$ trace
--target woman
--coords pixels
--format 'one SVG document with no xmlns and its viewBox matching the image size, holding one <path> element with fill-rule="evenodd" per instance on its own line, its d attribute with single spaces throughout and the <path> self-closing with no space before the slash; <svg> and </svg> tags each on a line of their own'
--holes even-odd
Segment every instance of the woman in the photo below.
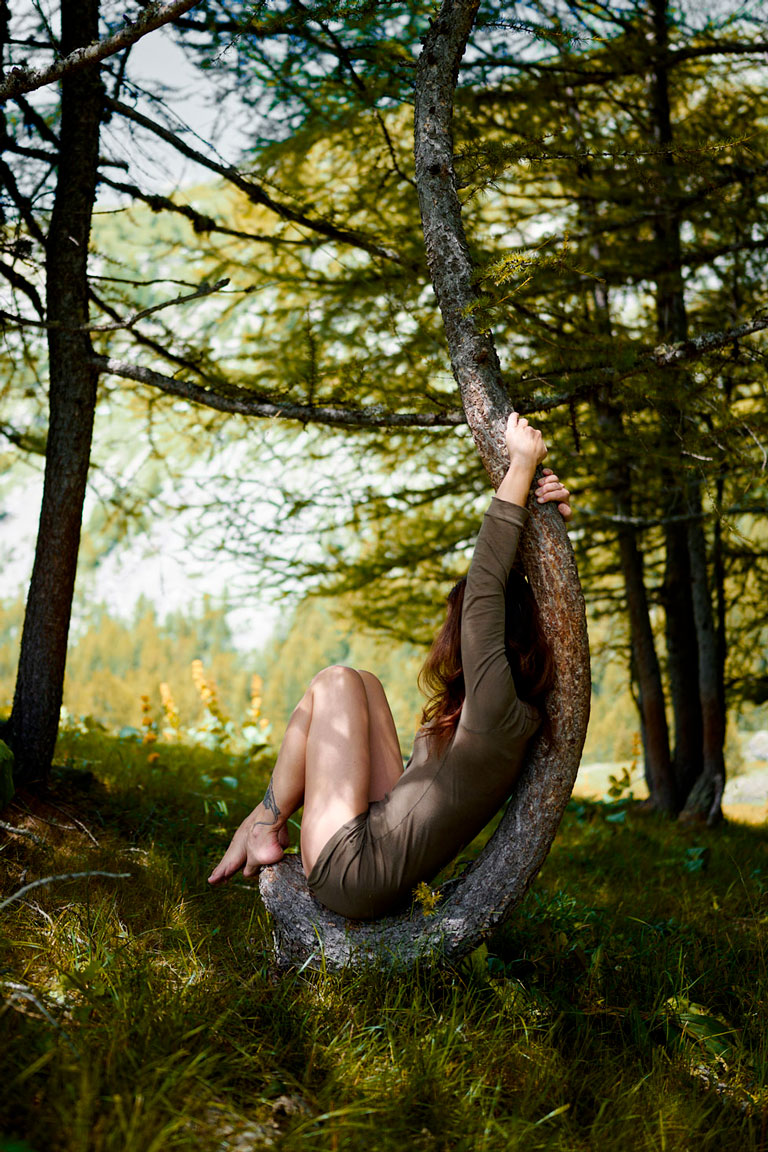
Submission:
<svg viewBox="0 0 768 1152">
<path fill-rule="evenodd" d="M 535 620 L 535 604 L 519 575 L 510 577 L 535 469 L 548 453 L 541 433 L 513 412 L 505 429 L 510 466 L 484 518 L 464 590 L 458 586 L 449 600 L 448 617 L 425 668 L 427 683 L 438 684 L 439 692 L 425 708 L 425 719 L 405 772 L 392 716 L 381 683 L 371 673 L 340 666 L 324 669 L 314 679 L 290 719 L 264 799 L 240 826 L 223 858 L 208 879 L 215 886 L 242 870 L 247 877 L 280 860 L 288 844 L 287 819 L 303 804 L 301 855 L 309 886 L 320 901 L 341 915 L 358 919 L 380 916 L 407 900 L 416 882 L 432 878 L 487 822 L 509 794 L 530 739 L 542 721 L 535 704 L 545 694 L 552 676 L 551 655 Z M 551 471 L 539 480 L 538 502 L 556 501 L 564 518 L 571 516 L 567 491 Z M 454 668 L 445 668 L 452 638 Z M 509 618 L 519 612 L 517 625 Z"/>
</svg>

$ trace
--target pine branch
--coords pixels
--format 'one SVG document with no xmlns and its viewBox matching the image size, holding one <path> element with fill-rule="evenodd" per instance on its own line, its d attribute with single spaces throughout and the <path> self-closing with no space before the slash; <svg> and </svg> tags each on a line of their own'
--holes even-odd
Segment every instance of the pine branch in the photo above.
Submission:
<svg viewBox="0 0 768 1152">
<path fill-rule="evenodd" d="M 151 350 L 162 359 L 176 365 L 185 371 L 191 371 L 204 378 L 203 372 L 190 360 L 171 351 L 158 340 L 141 331 L 138 327 L 133 327 L 132 332 L 132 337 L 138 344 Z M 118 311 L 95 291 L 91 285 L 89 289 L 89 298 L 100 310 L 117 322 L 121 320 Z"/>
<path fill-rule="evenodd" d="M 209 296 L 221 290 L 230 282 L 226 277 L 212 285 L 204 282 L 194 291 L 140 310 L 125 318 L 117 318 L 111 324 L 93 325 L 82 325 L 71 328 L 72 331 L 107 332 L 132 329 L 138 321 L 167 308 Z M 49 330 L 65 328 L 63 324 L 51 324 L 26 318 L 0 310 L 0 319 L 10 321 L 22 327 L 30 327 Z"/>
<path fill-rule="evenodd" d="M 0 261 L 0 274 L 15 288 L 26 295 L 41 318 L 45 315 L 45 310 L 41 299 L 35 286 L 23 276 L 14 268 Z"/>
<path fill-rule="evenodd" d="M 653 360 L 657 367 L 666 367 L 698 359 L 709 352 L 717 350 L 752 334 L 768 329 L 768 317 L 752 320 L 736 327 L 722 331 L 705 333 L 671 345 L 660 344 L 644 358 Z"/>
<path fill-rule="evenodd" d="M 482 59 L 462 62 L 461 70 L 467 72 L 477 69 L 478 63 L 487 68 L 509 68 L 519 72 L 528 72 L 543 77 L 551 76 L 567 82 L 572 87 L 604 86 L 610 82 L 623 80 L 633 76 L 644 75 L 655 65 L 655 55 L 650 51 L 648 56 L 640 59 L 636 65 L 630 66 L 625 62 L 620 70 L 610 67 L 591 67 L 593 61 L 555 64 L 547 60 L 529 61 L 514 56 L 495 54 L 483 54 Z M 672 50 L 665 56 L 665 66 L 670 69 L 691 59 L 715 56 L 750 55 L 763 56 L 768 50 L 768 42 L 724 42 Z"/>
<path fill-rule="evenodd" d="M 168 23 L 197 5 L 198 0 L 170 0 L 166 3 L 157 2 L 148 4 L 142 15 L 133 23 L 124 17 L 126 24 L 119 32 L 74 51 L 45 68 L 14 67 L 0 82 L 0 101 L 13 98 L 60 80 L 64 76 L 87 66 L 92 66 L 128 47 L 148 33 Z"/>
<path fill-rule="evenodd" d="M 31 201 L 21 191 L 17 183 L 13 172 L 7 163 L 0 157 L 0 185 L 4 186 L 17 208 L 21 217 L 26 225 L 30 234 L 43 246 L 46 241 L 46 237 L 32 211 Z"/>
<path fill-rule="evenodd" d="M 46 441 L 44 437 L 40 437 L 28 432 L 21 431 L 5 423 L 0 423 L 0 433 L 7 441 L 25 452 L 44 457 L 46 453 Z"/>
<path fill-rule="evenodd" d="M 466 419 L 462 411 L 419 413 L 402 413 L 388 411 L 382 404 L 358 408 L 339 408 L 330 406 L 301 404 L 263 399 L 246 389 L 234 386 L 228 387 L 227 394 L 183 380 L 169 377 L 153 370 L 114 359 L 96 356 L 92 361 L 100 371 L 156 388 L 167 394 L 226 413 L 265 418 L 276 418 L 330 426 L 366 428 L 403 427 L 428 428 L 465 425 Z"/>
<path fill-rule="evenodd" d="M 185 142 L 175 133 L 121 102 L 108 98 L 104 101 L 107 107 L 149 131 L 173 147 L 181 154 L 222 177 L 245 194 L 251 202 L 268 208 L 281 218 L 341 243 L 351 245 L 379 258 L 399 264 L 403 263 L 398 253 L 377 243 L 362 233 L 336 225 L 325 219 L 311 216 L 275 199 L 259 185 L 245 176 L 234 166 L 223 164 L 205 155 Z"/>
<path fill-rule="evenodd" d="M 273 246 L 299 246 L 306 242 L 300 239 L 293 239 L 244 231 L 224 226 L 212 218 L 198 211 L 188 204 L 179 204 L 167 197 L 159 194 L 144 193 L 138 186 L 114 180 L 102 175 L 101 183 L 143 202 L 154 212 L 166 211 L 180 215 L 189 220 L 195 233 L 202 234 L 214 233 L 254 242 L 267 243 Z"/>
</svg>

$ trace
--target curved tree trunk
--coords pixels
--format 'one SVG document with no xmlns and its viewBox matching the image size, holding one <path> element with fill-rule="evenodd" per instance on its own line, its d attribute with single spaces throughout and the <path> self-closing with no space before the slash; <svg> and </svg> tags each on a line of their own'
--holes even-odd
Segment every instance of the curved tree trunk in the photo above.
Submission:
<svg viewBox="0 0 768 1152">
<path fill-rule="evenodd" d="M 67 75 L 62 82 L 62 113 L 57 187 L 46 248 L 48 342 L 50 367 L 49 406 L 50 412 L 43 497 L 33 570 L 28 594 L 14 701 L 6 738 L 15 755 L 17 778 L 28 781 L 47 777 L 59 724 L 68 636 L 96 400 L 97 377 L 88 329 L 87 261 L 91 219 L 97 181 L 102 88 L 98 68 L 89 68 Z M 61 7 L 62 25 L 61 51 L 64 55 L 98 38 L 98 0 L 64 0 Z"/>
<path fill-rule="evenodd" d="M 547 707 L 552 723 L 552 744 L 535 741 L 499 828 L 476 862 L 444 893 L 435 913 L 427 919 L 420 910 L 371 922 L 349 922 L 323 908 L 310 894 L 296 858 L 261 873 L 261 893 L 274 922 L 278 965 L 302 964 L 338 967 L 349 963 L 390 962 L 406 967 L 428 954 L 455 959 L 472 950 L 521 900 L 549 851 L 573 785 L 586 732 L 591 687 L 584 606 L 572 551 L 562 519 L 553 507 L 533 505 L 521 548 L 524 566 L 538 600 L 559 672 Z M 503 433 L 510 404 L 502 383 L 498 359 L 490 335 L 479 330 L 467 306 L 473 302 L 472 266 L 463 229 L 454 169 L 451 130 L 453 92 L 461 60 L 480 0 L 446 0 L 427 35 L 417 69 L 415 135 L 416 175 L 428 263 L 445 327 L 453 367 L 477 449 L 496 488 L 508 467 Z"/>
</svg>

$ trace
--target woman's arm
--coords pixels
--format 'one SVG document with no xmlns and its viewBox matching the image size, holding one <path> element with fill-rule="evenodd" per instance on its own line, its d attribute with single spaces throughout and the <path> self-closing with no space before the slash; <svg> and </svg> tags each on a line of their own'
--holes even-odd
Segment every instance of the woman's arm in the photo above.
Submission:
<svg viewBox="0 0 768 1152">
<path fill-rule="evenodd" d="M 473 730 L 488 730 L 530 722 L 530 714 L 519 702 L 505 650 L 505 600 L 507 579 L 515 557 L 520 533 L 528 515 L 525 508 L 536 468 L 546 456 L 547 449 L 541 433 L 529 425 L 527 420 L 513 413 L 508 420 L 506 438 L 510 461 L 509 468 L 486 515 L 477 540 L 468 578 L 462 621 L 462 662 L 465 679 L 466 694 L 461 723 Z M 567 492 L 552 471 L 548 470 L 539 482 L 537 497 L 541 502 L 558 501 L 564 516 L 571 515 Z"/>
</svg>

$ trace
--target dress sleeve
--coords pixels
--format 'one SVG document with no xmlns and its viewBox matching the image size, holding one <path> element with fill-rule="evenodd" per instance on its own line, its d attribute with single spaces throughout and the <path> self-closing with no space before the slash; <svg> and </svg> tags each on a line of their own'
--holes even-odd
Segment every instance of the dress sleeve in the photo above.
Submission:
<svg viewBox="0 0 768 1152">
<path fill-rule="evenodd" d="M 515 558 L 520 535 L 528 516 L 527 510 L 517 505 L 494 497 L 485 515 L 475 546 L 466 586 L 461 627 L 461 648 L 466 694 L 460 722 L 465 729 L 476 732 L 536 727 L 537 710 L 519 700 L 505 650 L 505 600 L 507 579 Z"/>
</svg>

